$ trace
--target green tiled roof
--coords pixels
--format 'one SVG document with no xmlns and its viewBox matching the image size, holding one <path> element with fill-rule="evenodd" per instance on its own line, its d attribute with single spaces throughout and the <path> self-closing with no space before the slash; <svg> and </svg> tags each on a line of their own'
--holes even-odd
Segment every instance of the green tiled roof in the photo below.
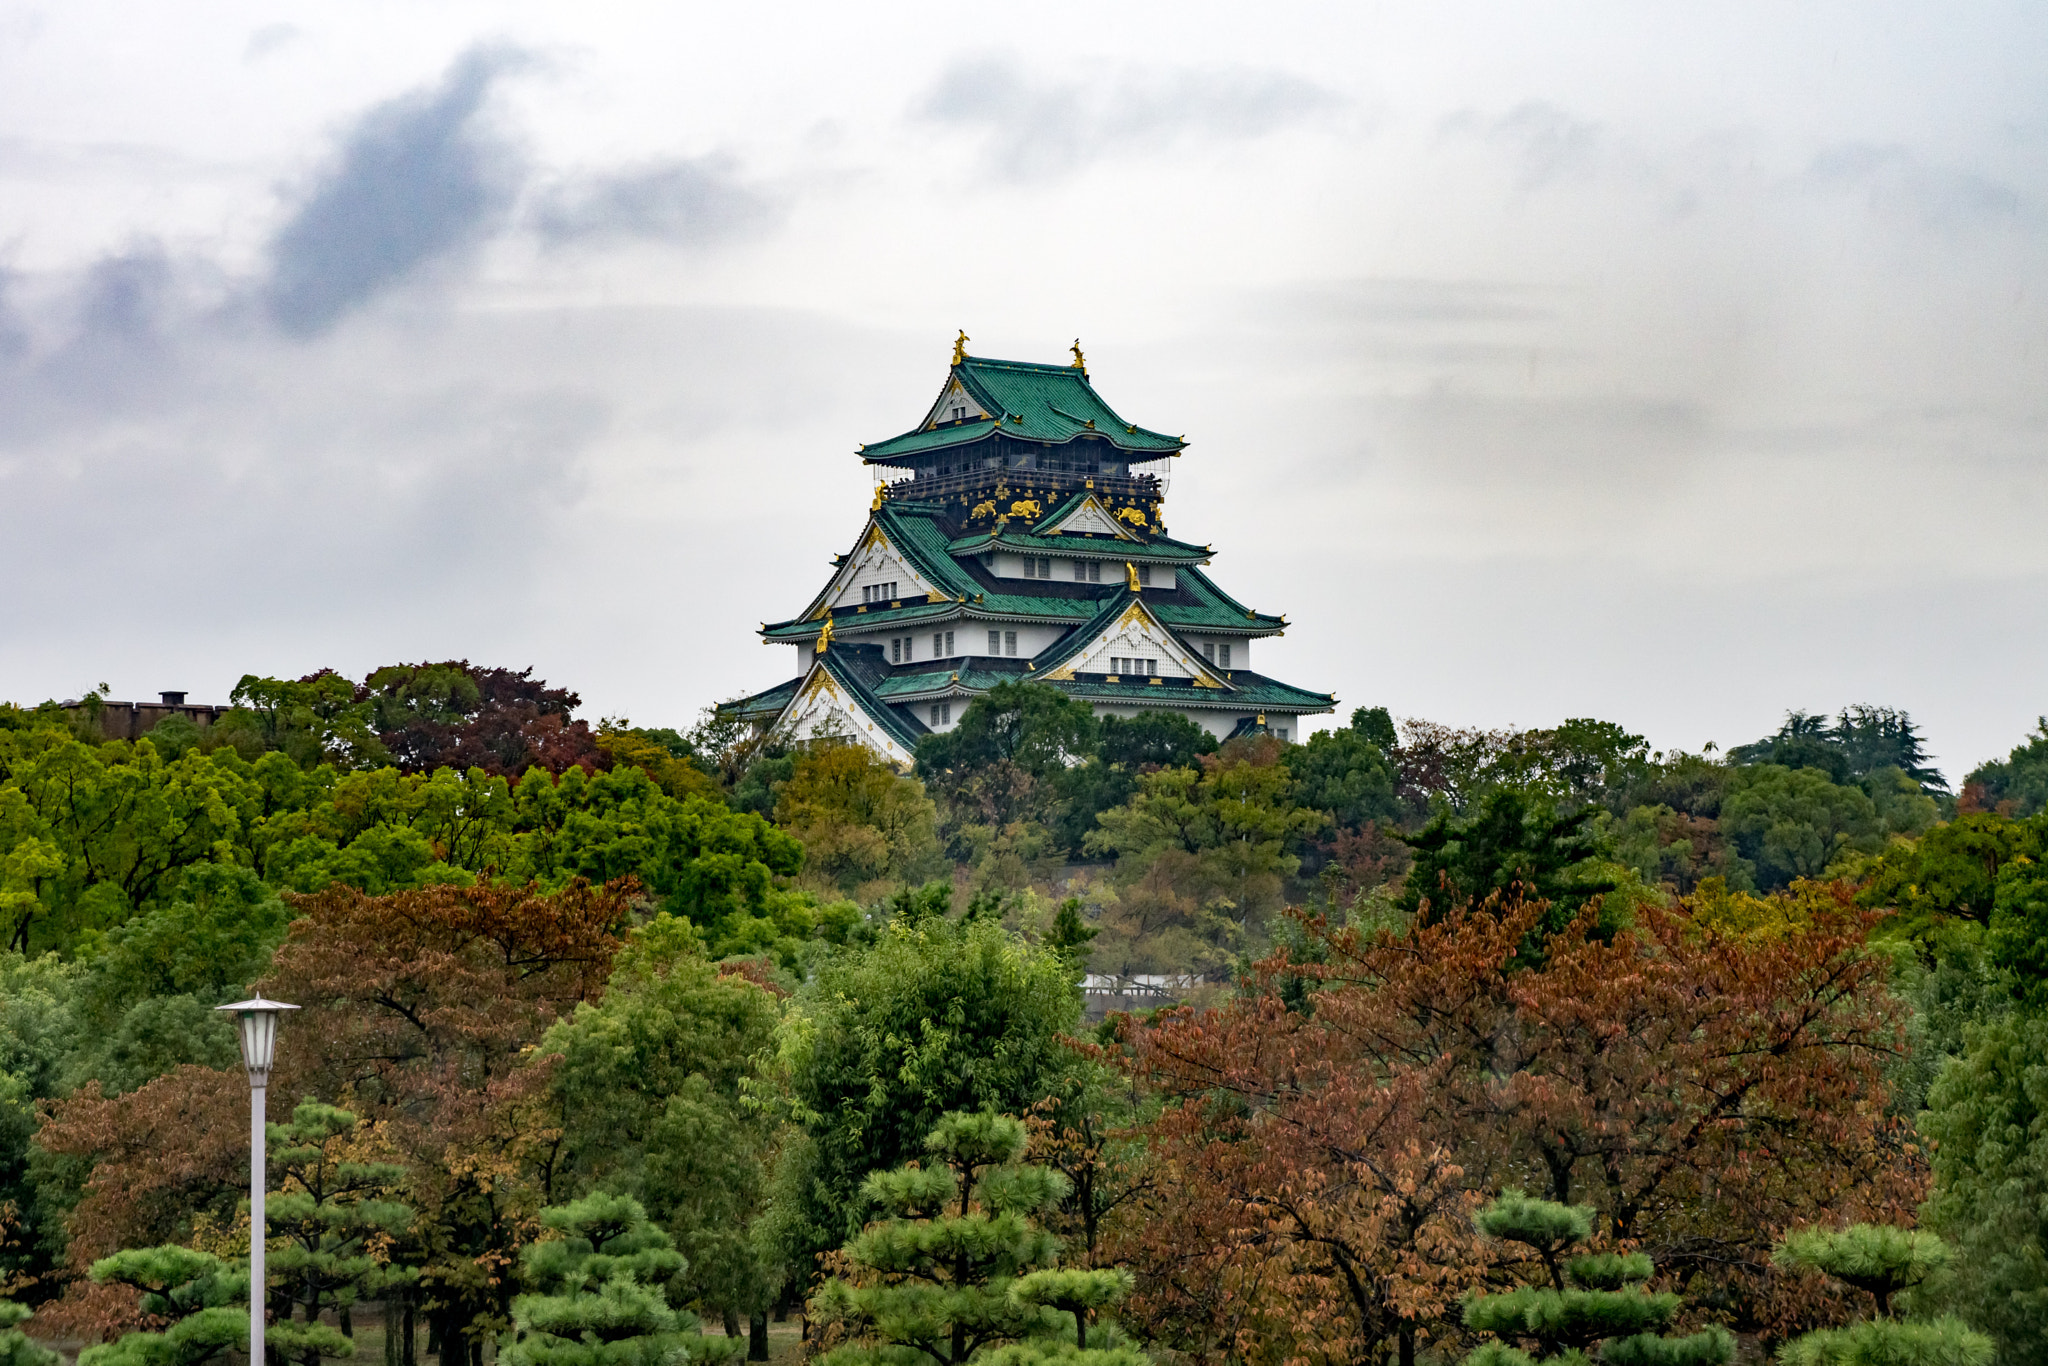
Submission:
<svg viewBox="0 0 2048 1366">
<path fill-rule="evenodd" d="M 886 503 L 871 516 L 914 568 L 950 600 L 934 603 L 911 596 L 896 608 L 839 608 L 832 613 L 837 623 L 866 630 L 924 625 L 962 617 L 1080 623 L 1093 617 L 1101 607 L 1103 585 L 1073 585 L 1073 596 L 991 592 L 955 558 L 974 545 L 988 546 L 990 537 L 952 539 L 942 525 L 943 507 L 931 503 Z M 1144 557 L 1176 565 L 1177 590 L 1148 590 L 1147 604 L 1163 622 L 1177 629 L 1267 635 L 1284 627 L 1282 618 L 1251 612 L 1219 589 L 1189 558 L 1198 548 L 1157 536 L 1147 548 L 1174 547 L 1176 559 L 1157 555 Z M 821 628 L 815 597 L 801 616 L 763 627 L 762 636 L 772 642 L 799 642 L 815 636 Z M 1073 554 L 1092 538 L 1004 536 L 1001 544 Z M 1094 544 L 1125 547 L 1112 558 L 1139 560 L 1137 545 L 1101 538 Z M 1160 601 L 1165 595 L 1194 601 Z"/>
<path fill-rule="evenodd" d="M 1136 680 L 1112 684 L 1084 676 L 1053 685 L 1075 697 L 1093 702 L 1143 704 L 1225 710 L 1264 709 L 1314 713 L 1332 710 L 1337 703 L 1334 695 L 1310 692 L 1246 670 L 1220 671 L 1233 687 L 1231 692 L 1185 686 L 1155 685 Z"/>
<path fill-rule="evenodd" d="M 977 534 L 956 539 L 947 546 L 952 555 L 973 555 L 998 547 L 1030 552 L 1131 561 L 1135 563 L 1195 564 L 1208 558 L 1212 552 L 1208 548 L 1161 537 L 1153 537 L 1143 542 L 1126 541 L 1106 536 L 1080 534 L 1044 536 L 1004 531 Z"/>
<path fill-rule="evenodd" d="M 1186 445 L 1181 439 L 1129 424 L 1112 410 L 1093 388 L 1084 370 L 1076 367 L 969 357 L 952 367 L 951 373 L 985 410 L 1001 415 L 992 419 L 910 432 L 863 447 L 861 453 L 870 464 L 982 439 L 997 433 L 1045 443 L 1063 443 L 1081 436 L 1101 436 L 1118 449 L 1154 459 L 1175 453 Z"/>
</svg>

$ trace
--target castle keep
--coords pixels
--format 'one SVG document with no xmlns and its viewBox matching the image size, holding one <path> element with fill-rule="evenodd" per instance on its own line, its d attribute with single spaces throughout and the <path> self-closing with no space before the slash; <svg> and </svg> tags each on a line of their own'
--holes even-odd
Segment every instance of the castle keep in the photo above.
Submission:
<svg viewBox="0 0 2048 1366">
<path fill-rule="evenodd" d="M 896 762 L 908 763 L 923 735 L 952 728 L 972 698 L 1007 680 L 1047 684 L 1088 702 L 1097 714 L 1127 716 L 1156 708 L 1181 712 L 1222 739 L 1259 730 L 1298 739 L 1299 717 L 1334 710 L 1335 697 L 1290 686 L 1253 669 L 1254 642 L 1281 634 L 1285 619 L 1251 610 L 1222 591 L 1206 573 L 1213 548 L 1167 536 L 1163 513 L 1167 470 L 1186 442 L 1123 420 L 1094 390 L 1077 342 L 1071 364 L 1043 364 L 970 357 L 962 333 L 938 400 L 912 431 L 859 449 L 864 462 L 884 473 L 864 528 L 821 592 L 793 618 L 762 627 L 763 639 L 798 649 L 798 676 L 732 706 L 738 714 L 797 740 L 828 732 L 850 735 Z"/>
</svg>

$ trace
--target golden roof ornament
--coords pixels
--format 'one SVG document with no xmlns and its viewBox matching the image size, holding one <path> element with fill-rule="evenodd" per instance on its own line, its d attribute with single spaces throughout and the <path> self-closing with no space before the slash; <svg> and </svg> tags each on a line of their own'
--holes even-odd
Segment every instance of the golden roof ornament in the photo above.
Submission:
<svg viewBox="0 0 2048 1366">
<path fill-rule="evenodd" d="M 1137 571 L 1132 562 L 1126 562 L 1126 566 L 1129 592 L 1138 593 L 1141 587 Z"/>
<path fill-rule="evenodd" d="M 955 344 L 951 363 L 956 366 L 963 363 L 967 357 L 964 347 L 971 338 L 963 330 L 959 331 Z"/>
<path fill-rule="evenodd" d="M 1069 350 L 1074 357 L 1071 367 L 1082 371 L 1086 375 L 1086 364 L 1078 336 Z"/>
<path fill-rule="evenodd" d="M 814 654 L 824 654 L 828 649 L 833 637 L 833 618 L 827 615 L 823 628 L 814 645 Z"/>
<path fill-rule="evenodd" d="M 883 506 L 885 494 L 883 485 L 878 483 L 875 489 L 873 500 L 871 504 L 871 511 L 877 511 Z"/>
</svg>

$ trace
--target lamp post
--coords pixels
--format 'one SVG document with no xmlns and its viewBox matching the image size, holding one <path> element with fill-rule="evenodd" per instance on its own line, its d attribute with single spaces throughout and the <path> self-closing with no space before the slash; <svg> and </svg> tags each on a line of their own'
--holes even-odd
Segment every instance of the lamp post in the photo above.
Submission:
<svg viewBox="0 0 2048 1366">
<path fill-rule="evenodd" d="M 300 1007 L 258 997 L 216 1008 L 236 1014 L 242 1056 L 251 1089 L 251 1204 L 249 1309 L 250 1313 L 249 1366 L 262 1366 L 266 1311 L 265 1246 L 267 1227 L 265 1210 L 266 1164 L 266 1110 L 267 1088 L 274 1056 L 279 1015 Z"/>
</svg>

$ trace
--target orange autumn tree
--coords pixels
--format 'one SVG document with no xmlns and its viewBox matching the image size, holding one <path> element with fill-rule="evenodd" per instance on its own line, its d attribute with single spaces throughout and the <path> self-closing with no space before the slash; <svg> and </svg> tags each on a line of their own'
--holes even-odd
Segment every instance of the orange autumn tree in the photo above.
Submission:
<svg viewBox="0 0 2048 1366">
<path fill-rule="evenodd" d="M 549 1072 L 527 1054 L 551 1023 L 602 992 L 632 884 L 573 885 L 553 894 L 531 887 L 433 887 L 374 898 L 344 887 L 293 899 L 298 915 L 259 990 L 303 1007 L 282 1031 L 271 1089 L 273 1116 L 303 1097 L 349 1102 L 406 1172 L 402 1198 L 419 1213 L 397 1256 L 424 1269 L 421 1292 L 445 1361 L 476 1355 L 507 1314 L 513 1287 L 508 1274 L 551 1194 L 555 1135 L 539 1115 Z M 102 1097 L 94 1085 L 50 1106 L 37 1140 L 46 1153 L 84 1168 L 83 1195 L 68 1219 L 70 1284 L 53 1320 L 89 1336 L 137 1326 L 133 1295 L 85 1281 L 82 1269 L 119 1249 L 190 1240 L 202 1215 L 228 1228 L 247 1181 L 247 1082 L 239 1067 L 222 1072 L 188 1065 L 122 1097 Z"/>
<path fill-rule="evenodd" d="M 549 1066 L 529 1056 L 549 1026 L 603 991 L 636 884 L 624 879 L 595 888 L 578 880 L 554 894 L 529 887 L 434 887 L 374 898 L 340 885 L 293 901 L 299 913 L 260 990 L 303 1007 L 279 1045 L 291 1084 L 323 1099 L 347 1096 L 366 1121 L 376 1122 L 409 1174 L 401 1197 L 418 1212 L 401 1252 L 420 1269 L 419 1287 L 440 1361 L 481 1363 L 485 1345 L 508 1324 L 520 1250 L 540 1233 L 538 1209 L 553 1202 L 560 1134 L 545 1119 Z"/>
<path fill-rule="evenodd" d="M 1769 1265 L 1774 1238 L 1815 1218 L 1900 1218 L 1924 1189 L 1924 1168 L 1885 1109 L 1882 1063 L 1901 1043 L 1896 1004 L 1884 989 L 1884 964 L 1862 948 L 1867 919 L 1848 905 L 1818 907 L 1807 923 L 1768 939 L 1705 932 L 1680 913 L 1651 907 L 1607 943 L 1593 937 L 1591 911 L 1548 940 L 1539 966 L 1513 965 L 1541 906 L 1491 905 L 1406 932 L 1365 935 L 1304 917 L 1313 963 L 1280 954 L 1260 966 L 1255 989 L 1222 1009 L 1181 1012 L 1123 1030 L 1124 1062 L 1165 1104 L 1146 1132 L 1170 1194 L 1122 1224 L 1116 1249 L 1141 1272 L 1133 1315 L 1184 1349 L 1281 1363 L 1412 1358 L 1417 1339 L 1457 1333 L 1455 1301 L 1486 1269 L 1468 1215 L 1480 1199 L 1509 1186 L 1595 1207 L 1602 1243 L 1645 1251 L 1696 1300 L 1711 1300 L 1740 1328 L 1779 1333 L 1808 1323 L 1822 1308 Z"/>
</svg>

